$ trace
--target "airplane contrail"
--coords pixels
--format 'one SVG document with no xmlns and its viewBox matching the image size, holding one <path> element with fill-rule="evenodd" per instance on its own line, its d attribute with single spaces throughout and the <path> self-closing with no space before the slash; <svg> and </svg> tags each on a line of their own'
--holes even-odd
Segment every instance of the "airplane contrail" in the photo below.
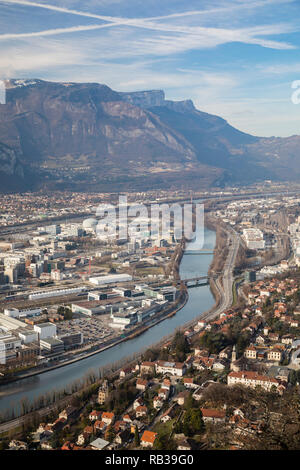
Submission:
<svg viewBox="0 0 300 470">
<path fill-rule="evenodd" d="M 61 34 L 76 32 L 100 29 L 110 27 L 116 25 L 113 23 L 108 23 L 103 25 L 82 25 L 72 27 L 64 28 L 56 28 L 52 29 L 26 33 L 8 33 L 0 35 L 0 40 L 15 39 L 33 37 L 47 36 Z"/>
</svg>

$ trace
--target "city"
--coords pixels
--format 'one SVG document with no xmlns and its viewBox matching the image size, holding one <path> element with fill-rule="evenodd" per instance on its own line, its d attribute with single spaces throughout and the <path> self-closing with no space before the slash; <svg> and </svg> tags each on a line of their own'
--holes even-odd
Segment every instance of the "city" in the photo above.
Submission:
<svg viewBox="0 0 300 470">
<path fill-rule="evenodd" d="M 70 391 L 28 401 L 25 396 L 18 408 L 2 411 L 0 429 L 3 436 L 14 436 L 14 428 L 24 439 L 1 440 L 11 449 L 128 449 L 145 448 L 187 450 L 224 447 L 242 449 L 263 433 L 265 414 L 259 411 L 248 414 L 243 405 L 235 408 L 227 396 L 226 388 L 239 385 L 272 395 L 274 403 L 293 391 L 298 382 L 300 333 L 299 319 L 300 303 L 299 247 L 300 243 L 300 199 L 297 195 L 297 188 L 275 187 L 267 183 L 238 192 L 238 201 L 235 187 L 205 195 L 193 194 L 187 197 L 204 198 L 205 223 L 215 235 L 215 247 L 192 253 L 196 263 L 207 257 L 210 261 L 206 275 L 181 277 L 180 265 L 190 259 L 189 248 L 173 235 L 165 240 L 144 231 L 133 241 L 97 237 L 96 218 L 85 216 L 91 208 L 79 210 L 79 219 L 53 223 L 51 212 L 44 217 L 42 226 L 22 223 L 22 232 L 14 233 L 14 224 L 8 234 L 4 225 L 1 237 L 2 282 L 1 291 L 1 388 L 16 381 L 72 364 L 134 339 L 188 306 L 190 294 L 205 288 L 213 290 L 215 301 L 206 311 L 195 310 L 191 321 L 185 321 L 172 333 L 132 356 L 121 358 L 112 366 L 91 370 L 83 383 L 73 384 Z M 159 201 L 184 201 L 184 193 L 161 193 Z M 35 213 L 40 196 L 32 194 L 28 196 L 28 213 Z M 196 420 L 200 428 L 190 429 L 186 418 L 198 410 L 202 411 Z M 149 205 L 158 201 L 150 194 L 144 193 L 144 199 Z M 138 201 L 141 195 L 132 193 L 129 200 Z M 278 420 L 282 415 L 277 411 L 270 411 Z"/>
<path fill-rule="evenodd" d="M 142 468 L 146 465 L 201 467 L 206 456 L 212 465 L 232 465 L 247 458 L 260 462 L 262 454 L 269 460 L 300 450 L 300 130 L 299 0 L 166 0 L 160 3 L 155 0 L 0 0 L 0 454 L 10 465 L 56 461 L 94 457 L 97 465 Z"/>
</svg>

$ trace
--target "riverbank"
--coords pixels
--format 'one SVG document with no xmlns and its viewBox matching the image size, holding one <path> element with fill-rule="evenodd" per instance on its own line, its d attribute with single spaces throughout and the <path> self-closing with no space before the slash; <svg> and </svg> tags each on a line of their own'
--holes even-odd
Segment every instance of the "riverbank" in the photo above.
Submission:
<svg viewBox="0 0 300 470">
<path fill-rule="evenodd" d="M 41 408 L 31 407 L 31 404 L 38 404 L 40 399 L 48 394 L 63 391 L 68 394 L 72 391 L 73 384 L 78 385 L 90 370 L 100 378 L 99 373 L 105 373 L 125 367 L 127 363 L 137 359 L 148 349 L 172 336 L 176 330 L 210 309 L 215 301 L 209 286 L 199 286 L 190 290 L 180 305 L 175 309 L 170 310 L 167 317 L 157 319 L 153 324 L 147 326 L 146 331 L 140 331 L 140 334 L 133 338 L 124 338 L 116 345 L 112 345 L 101 352 L 93 350 L 93 357 L 83 358 L 71 364 L 53 368 L 53 370 L 45 369 L 42 374 L 38 374 L 34 377 L 3 386 L 1 391 L 0 408 L 3 418 L 7 421 L 11 419 L 11 410 L 15 410 L 15 416 L 20 416 L 20 401 L 26 398 L 32 410 Z M 189 278 L 199 274 L 203 275 L 207 273 L 213 259 L 212 254 L 197 256 L 185 256 L 180 264 L 180 278 Z M 212 251 L 216 241 L 215 232 L 206 229 L 205 238 L 205 244 L 208 250 Z"/>
<path fill-rule="evenodd" d="M 9 378 L 6 380 L 4 379 L 0 381 L 0 386 L 8 384 L 25 379 L 51 371 L 83 360 L 107 350 L 144 333 L 149 329 L 168 318 L 174 315 L 185 306 L 188 300 L 188 293 L 187 289 L 181 293 L 179 298 L 174 304 L 170 312 L 167 308 L 167 313 L 163 312 L 160 317 L 150 324 L 145 326 L 139 327 L 134 331 L 130 332 L 127 337 L 120 337 L 115 341 L 103 347 L 87 353 L 78 356 L 72 359 L 56 364 L 52 366 L 22 374 Z"/>
</svg>

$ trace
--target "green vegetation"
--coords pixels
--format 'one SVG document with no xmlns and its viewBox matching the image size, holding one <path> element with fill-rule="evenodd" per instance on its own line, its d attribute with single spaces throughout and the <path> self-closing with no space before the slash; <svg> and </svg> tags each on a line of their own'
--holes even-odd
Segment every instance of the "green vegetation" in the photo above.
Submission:
<svg viewBox="0 0 300 470">
<path fill-rule="evenodd" d="M 190 351 L 190 347 L 188 342 L 186 338 L 182 332 L 181 331 L 177 331 L 174 336 L 172 343 L 171 342 L 170 352 L 174 357 L 177 361 L 182 362 L 185 360 L 187 355 Z"/>
<path fill-rule="evenodd" d="M 60 306 L 57 310 L 57 314 L 62 315 L 64 318 L 64 320 L 71 320 L 73 318 L 73 314 L 70 308 L 69 307 Z"/>
</svg>

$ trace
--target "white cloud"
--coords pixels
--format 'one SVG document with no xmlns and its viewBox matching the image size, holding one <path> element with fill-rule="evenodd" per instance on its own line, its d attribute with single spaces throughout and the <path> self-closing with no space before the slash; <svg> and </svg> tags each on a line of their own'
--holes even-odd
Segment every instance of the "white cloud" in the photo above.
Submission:
<svg viewBox="0 0 300 470">
<path fill-rule="evenodd" d="M 44 70 L 46 71 L 52 68 L 70 66 L 81 62 L 83 58 L 81 51 L 75 49 L 67 44 L 62 48 L 60 43 L 45 41 L 41 38 L 38 44 L 33 44 L 29 42 L 21 46 L 13 45 L 1 48 L 0 75 L 2 77 L 9 78 L 18 77 L 24 75 L 39 73 Z"/>
<path fill-rule="evenodd" d="M 183 51 L 191 49 L 198 49 L 212 47 L 230 42 L 240 42 L 248 44 L 256 44 L 266 48 L 283 49 L 294 49 L 293 45 L 283 42 L 259 38 L 258 35 L 280 34 L 298 30 L 298 27 L 286 24 L 272 25 L 264 25 L 253 28 L 242 28 L 230 29 L 198 26 L 176 25 L 168 23 L 163 23 L 159 20 L 174 18 L 174 15 L 155 17 L 156 21 L 150 18 L 125 18 L 103 15 L 56 6 L 45 3 L 32 2 L 28 0 L 5 0 L 6 3 L 15 4 L 31 7 L 45 9 L 63 13 L 86 17 L 93 18 L 109 22 L 108 26 L 125 26 L 147 30 L 177 34 L 177 37 L 171 36 L 154 37 L 150 42 L 150 47 L 154 46 L 154 50 L 158 54 L 158 49 L 167 54 L 176 52 L 175 41 L 176 38 L 180 41 L 179 50 Z M 269 5 L 275 3 L 286 3 L 287 0 L 254 1 L 255 7 Z M 226 9 L 228 11 L 241 8 L 241 4 L 235 4 Z M 195 14 L 200 15 L 199 11 L 195 12 L 183 12 L 180 16 Z M 53 34 L 48 30 L 47 35 Z M 76 32 L 70 28 L 69 32 Z M 219 8 L 218 11 L 223 11 L 223 8 Z M 66 28 L 64 32 L 68 32 Z"/>
<path fill-rule="evenodd" d="M 229 53 L 230 63 L 204 65 L 205 49 L 237 42 L 282 51 L 295 48 L 294 44 L 278 39 L 279 35 L 298 31 L 299 27 L 292 18 L 288 21 L 278 23 L 279 14 L 272 16 L 271 9 L 265 17 L 267 24 L 257 25 L 258 15 L 253 19 L 258 8 L 294 3 L 293 0 L 222 1 L 221 7 L 210 7 L 206 10 L 192 10 L 166 15 L 138 18 L 102 15 L 48 4 L 35 3 L 29 0 L 6 0 L 6 4 L 27 6 L 31 8 L 31 14 L 35 15 L 38 6 L 41 10 L 40 15 L 46 10 L 45 19 L 50 11 L 61 13 L 63 20 L 67 14 L 70 27 L 54 27 L 46 30 L 15 33 L 10 31 L 1 35 L 0 54 L 0 77 L 29 77 L 33 75 L 52 80 L 71 81 L 93 81 L 107 84 L 116 90 L 123 91 L 164 88 L 168 99 L 181 99 L 192 98 L 200 110 L 223 116 L 232 124 L 241 129 L 259 135 L 288 135 L 288 118 L 294 131 L 296 125 L 296 117 L 300 107 L 290 107 L 289 98 L 290 86 L 272 82 L 278 89 L 268 96 L 261 96 L 264 87 L 270 88 L 265 77 L 271 74 L 279 76 L 284 73 L 300 73 L 300 64 L 255 65 L 255 57 L 249 65 L 240 59 L 239 67 Z M 181 60 L 180 54 L 193 50 L 204 51 L 195 58 L 194 69 Z M 76 23 L 80 17 L 93 19 L 92 25 L 70 25 L 71 14 Z M 103 1 L 94 0 L 84 4 L 86 9 L 97 8 L 102 5 Z M 249 13 L 248 21 L 243 21 L 241 13 L 245 16 Z M 283 114 L 287 116 L 286 121 L 280 126 Z M 26 18 L 26 28 L 31 24 Z M 73 3 L 65 0 L 64 5 Z"/>
<path fill-rule="evenodd" d="M 261 65 L 257 67 L 259 71 L 266 74 L 275 75 L 283 75 L 296 73 L 300 74 L 300 62 L 295 62 L 297 63 L 293 63 L 283 64 L 285 63 L 278 64 L 274 64 L 267 66 L 261 66 Z"/>
</svg>

